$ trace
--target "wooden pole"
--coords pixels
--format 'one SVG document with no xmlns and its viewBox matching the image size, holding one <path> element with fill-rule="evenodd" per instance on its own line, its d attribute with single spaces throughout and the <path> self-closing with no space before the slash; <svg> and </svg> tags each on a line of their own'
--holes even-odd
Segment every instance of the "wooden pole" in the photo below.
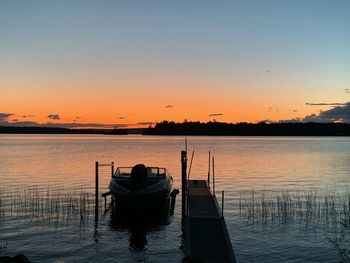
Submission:
<svg viewBox="0 0 350 263">
<path fill-rule="evenodd" d="M 95 221 L 99 220 L 98 219 L 98 199 L 99 189 L 98 191 L 99 185 L 99 176 L 98 171 L 99 165 L 97 161 L 96 160 L 95 167 Z"/>
<path fill-rule="evenodd" d="M 189 180 L 192 166 L 192 163 L 194 155 L 194 150 L 193 150 L 191 158 L 189 170 L 188 174 L 187 181 Z"/>
<path fill-rule="evenodd" d="M 215 197 L 215 168 L 214 161 L 214 157 L 212 157 L 212 166 L 213 180 L 213 194 Z"/>
<path fill-rule="evenodd" d="M 185 217 L 186 215 L 186 201 L 187 183 L 187 152 L 185 151 L 181 151 L 181 159 L 182 177 L 182 216 Z"/>
<path fill-rule="evenodd" d="M 115 176 L 114 175 L 114 162 L 111 162 L 111 177 Z"/>
<path fill-rule="evenodd" d="M 222 200 L 221 213 L 222 219 L 224 216 L 224 191 L 222 191 Z"/>
<path fill-rule="evenodd" d="M 209 154 L 208 167 L 208 180 L 207 181 L 209 189 L 210 189 L 210 169 L 211 157 L 210 159 L 211 155 L 211 153 L 209 150 Z"/>
<path fill-rule="evenodd" d="M 179 192 L 179 190 L 177 189 L 173 189 L 170 195 L 171 197 L 171 204 L 170 211 L 172 215 L 174 212 L 175 204 L 176 200 L 176 196 Z"/>
</svg>

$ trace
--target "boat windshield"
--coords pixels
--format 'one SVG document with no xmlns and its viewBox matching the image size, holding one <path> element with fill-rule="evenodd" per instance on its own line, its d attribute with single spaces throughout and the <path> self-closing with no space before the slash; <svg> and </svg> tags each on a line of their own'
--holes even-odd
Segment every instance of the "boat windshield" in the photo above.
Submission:
<svg viewBox="0 0 350 263">
<path fill-rule="evenodd" d="M 147 167 L 147 178 L 153 178 L 166 177 L 168 174 L 167 170 L 165 168 L 155 167 Z M 115 172 L 114 175 L 114 177 L 119 176 L 130 176 L 132 168 L 133 167 L 118 167 Z"/>
</svg>

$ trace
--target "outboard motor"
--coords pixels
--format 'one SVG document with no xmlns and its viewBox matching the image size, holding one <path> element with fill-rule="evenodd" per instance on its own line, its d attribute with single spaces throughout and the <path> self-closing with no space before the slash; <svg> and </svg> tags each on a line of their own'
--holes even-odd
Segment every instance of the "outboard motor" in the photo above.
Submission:
<svg viewBox="0 0 350 263">
<path fill-rule="evenodd" d="M 147 169 L 145 165 L 143 164 L 137 164 L 132 168 L 130 176 L 130 188 L 132 191 L 141 189 L 146 187 L 147 181 L 146 183 L 147 175 Z"/>
</svg>

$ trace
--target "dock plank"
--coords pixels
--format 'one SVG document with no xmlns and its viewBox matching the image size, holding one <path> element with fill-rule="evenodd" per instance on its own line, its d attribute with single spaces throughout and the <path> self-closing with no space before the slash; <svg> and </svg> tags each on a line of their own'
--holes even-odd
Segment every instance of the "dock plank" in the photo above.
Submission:
<svg viewBox="0 0 350 263">
<path fill-rule="evenodd" d="M 215 197 L 212 193 L 204 180 L 190 180 L 188 183 L 188 192 L 187 196 L 188 206 L 188 214 L 185 223 L 186 232 L 185 242 L 186 256 L 200 261 L 201 262 L 236 262 L 234 254 L 225 223 Z"/>
</svg>

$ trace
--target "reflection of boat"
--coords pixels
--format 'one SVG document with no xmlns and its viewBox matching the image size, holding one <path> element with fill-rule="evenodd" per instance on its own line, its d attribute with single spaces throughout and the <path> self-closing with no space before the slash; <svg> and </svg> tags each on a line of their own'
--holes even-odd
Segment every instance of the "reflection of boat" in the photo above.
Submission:
<svg viewBox="0 0 350 263">
<path fill-rule="evenodd" d="M 167 209 L 161 209 L 154 211 L 151 213 L 147 213 L 137 214 L 140 216 L 130 216 L 117 209 L 112 209 L 111 211 L 109 225 L 113 230 L 123 233 L 127 230 L 129 237 L 129 247 L 131 252 L 141 252 L 146 250 L 148 245 L 147 238 L 148 233 L 162 232 L 171 221 L 171 217 Z M 142 254 L 138 255 L 142 258 Z M 139 219 L 142 218 L 142 220 Z"/>
<path fill-rule="evenodd" d="M 113 176 L 109 185 L 109 189 L 115 202 L 117 207 L 124 208 L 135 211 L 158 207 L 167 204 L 169 199 L 173 181 L 172 177 L 170 176 L 165 168 L 155 167 L 147 167 L 141 163 L 132 167 L 121 167 L 117 168 Z"/>
</svg>

